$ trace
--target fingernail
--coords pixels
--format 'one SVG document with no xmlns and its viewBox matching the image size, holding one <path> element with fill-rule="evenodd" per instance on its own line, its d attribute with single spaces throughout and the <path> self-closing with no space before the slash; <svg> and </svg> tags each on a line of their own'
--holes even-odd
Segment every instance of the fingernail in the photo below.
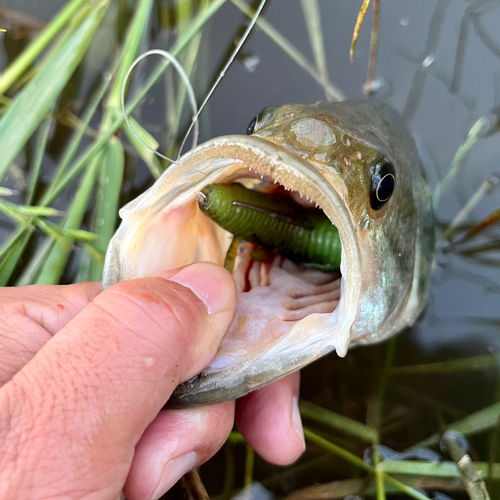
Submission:
<svg viewBox="0 0 500 500">
<path fill-rule="evenodd" d="M 234 300 L 235 292 L 235 286 L 229 273 L 221 267 L 211 263 L 197 263 L 181 269 L 179 272 L 169 279 L 190 289 L 206 306 L 209 314 L 221 312 L 227 308 L 230 303 Z"/>
<path fill-rule="evenodd" d="M 304 452 L 306 447 L 305 440 L 304 436 L 302 423 L 299 408 L 298 401 L 298 397 L 293 397 L 292 404 L 291 422 L 293 428 L 301 440 L 303 444 L 303 450 Z"/>
<path fill-rule="evenodd" d="M 151 498 L 151 500 L 157 500 L 164 494 L 184 475 L 195 467 L 197 462 L 197 456 L 195 452 L 191 452 L 174 459 L 168 463 L 166 465 L 161 474 L 157 488 Z"/>
</svg>

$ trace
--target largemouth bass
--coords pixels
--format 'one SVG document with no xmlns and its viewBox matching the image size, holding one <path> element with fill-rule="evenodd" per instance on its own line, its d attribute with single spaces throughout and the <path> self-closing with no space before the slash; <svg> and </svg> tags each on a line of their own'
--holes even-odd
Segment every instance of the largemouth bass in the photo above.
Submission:
<svg viewBox="0 0 500 500">
<path fill-rule="evenodd" d="M 333 350 L 344 357 L 349 346 L 383 341 L 414 323 L 426 304 L 434 255 L 434 224 L 430 199 L 420 159 L 411 136 L 396 112 L 388 105 L 363 101 L 319 103 L 311 105 L 289 105 L 264 109 L 249 126 L 250 136 L 232 135 L 212 139 L 184 155 L 162 175 L 150 189 L 120 210 L 122 222 L 108 248 L 102 286 L 199 261 L 209 261 L 222 265 L 233 237 L 203 213 L 198 206 L 199 193 L 209 184 L 240 182 L 267 192 L 283 192 L 302 205 L 320 208 L 338 230 L 342 247 L 340 275 L 300 266 L 278 255 L 268 262 L 256 262 L 250 255 L 253 245 L 248 243 L 240 248 L 234 274 L 238 295 L 235 317 L 211 365 L 198 376 L 180 385 L 169 402 L 171 407 L 208 405 L 234 399 L 297 370 Z"/>
</svg>

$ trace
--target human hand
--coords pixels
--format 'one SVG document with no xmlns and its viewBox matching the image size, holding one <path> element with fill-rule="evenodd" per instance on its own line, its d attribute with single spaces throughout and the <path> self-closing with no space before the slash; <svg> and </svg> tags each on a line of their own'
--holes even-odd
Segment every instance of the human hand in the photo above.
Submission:
<svg viewBox="0 0 500 500">
<path fill-rule="evenodd" d="M 232 428 L 235 415 L 235 402 L 209 407 L 184 410 L 160 410 L 176 386 L 200 372 L 212 360 L 234 314 L 235 288 L 230 275 L 217 265 L 204 263 L 117 284 L 102 292 L 97 282 L 66 286 L 40 286 L 1 289 L 0 295 L 0 498 L 117 499 L 124 492 L 129 500 L 157 499 L 185 473 L 209 459 L 223 444 Z M 236 419 L 239 429 L 252 447 L 265 459 L 277 464 L 292 463 L 303 452 L 304 443 L 297 403 L 299 384 L 299 374 L 294 374 L 236 401 Z"/>
</svg>

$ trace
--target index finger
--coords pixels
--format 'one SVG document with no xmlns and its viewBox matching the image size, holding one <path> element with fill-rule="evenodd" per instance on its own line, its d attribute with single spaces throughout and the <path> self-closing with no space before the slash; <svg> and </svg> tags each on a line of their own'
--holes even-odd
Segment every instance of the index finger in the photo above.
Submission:
<svg viewBox="0 0 500 500">
<path fill-rule="evenodd" d="M 100 282 L 84 282 L 73 285 L 34 285 L 22 287 L 5 287 L 0 290 L 0 309 L 4 315 L 13 316 L 24 316 L 34 321 L 52 335 L 61 329 L 87 306 L 102 290 Z"/>
</svg>

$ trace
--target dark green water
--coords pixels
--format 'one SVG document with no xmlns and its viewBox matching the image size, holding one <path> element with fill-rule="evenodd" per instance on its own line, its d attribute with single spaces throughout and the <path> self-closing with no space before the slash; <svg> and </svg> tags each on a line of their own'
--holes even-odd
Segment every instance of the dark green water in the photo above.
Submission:
<svg viewBox="0 0 500 500">
<path fill-rule="evenodd" d="M 402 112 L 420 148 L 432 188 L 447 173 L 455 153 L 477 118 L 494 114 L 500 105 L 500 1 L 392 0 L 383 3 L 377 76 L 386 82 L 378 96 Z M 467 246 L 471 253 L 455 252 L 439 256 L 430 303 L 424 316 L 414 328 L 398 337 L 394 365 L 428 363 L 497 352 L 500 348 L 500 224 Z M 323 89 L 261 31 L 256 29 L 244 47 L 244 55 L 257 57 L 259 62 L 252 73 L 239 59 L 233 64 L 212 98 L 202 120 L 201 141 L 219 135 L 244 132 L 250 119 L 264 107 L 292 102 L 306 103 L 324 99 Z M 391 377 L 385 404 L 384 444 L 400 451 L 439 429 L 439 419 L 450 422 L 493 403 L 498 399 L 498 369 L 454 374 L 411 375 Z M 331 354 L 303 371 L 303 393 L 304 398 L 364 422 L 379 379 L 372 372 L 384 364 L 387 344 L 355 350 L 342 360 Z M 350 40 L 360 1 L 321 0 L 322 23 L 330 80 L 350 99 L 364 98 L 363 87 L 367 72 L 371 16 L 362 29 L 354 62 L 349 61 Z M 452 219 L 493 171 L 500 172 L 500 133 L 480 139 L 466 160 L 464 170 L 445 194 L 436 214 L 440 224 Z M 207 73 L 193 83 L 200 98 L 219 68 L 243 22 L 242 15 L 229 1 L 207 26 L 200 56 Z M 99 76 L 109 67 L 110 57 L 117 45 L 117 27 L 110 11 L 82 70 L 77 73 L 67 94 L 67 103 L 77 114 Z M 306 484 L 346 477 L 353 472 L 337 461 L 310 467 L 307 473 L 269 478 L 284 471 L 257 459 L 255 476 L 280 496 Z M 29 15 L 17 41 L 1 34 L 0 69 L 25 43 L 24 34 L 35 34 L 30 21 L 47 22 L 65 2 L 58 0 L 2 0 L 0 8 Z M 271 0 L 263 16 L 286 37 L 310 60 L 314 61 L 299 0 Z M 158 86 L 137 117 L 167 149 L 163 90 Z M 223 452 L 201 470 L 211 493 L 218 494 L 223 483 Z M 152 22 L 150 39 L 143 48 L 169 48 L 174 41 L 157 19 Z M 480 202 L 467 221 L 475 223 L 500 206 L 500 189 Z M 152 181 L 144 165 L 136 163 L 131 175 L 135 186 L 125 197 L 132 196 Z M 50 172 L 60 146 L 67 137 L 65 129 L 59 129 L 45 158 L 46 174 Z M 488 461 L 490 433 L 472 440 L 478 458 Z M 455 409 L 447 413 L 420 399 L 408 390 L 415 390 Z M 238 479 L 243 470 L 242 450 L 236 447 Z M 321 455 L 314 447 L 300 462 L 308 463 Z M 1 223 L 0 241 L 12 230 L 9 224 Z M 11 15 L 0 21 L 15 23 Z M 11 174 L 9 182 L 14 185 L 17 181 Z M 466 498 L 449 492 L 451 498 Z"/>
</svg>

